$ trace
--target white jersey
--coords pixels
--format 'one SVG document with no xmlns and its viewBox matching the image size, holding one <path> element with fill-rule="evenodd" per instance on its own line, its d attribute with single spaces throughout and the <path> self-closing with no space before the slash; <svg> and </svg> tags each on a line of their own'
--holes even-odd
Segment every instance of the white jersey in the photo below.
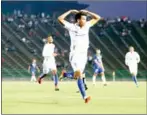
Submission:
<svg viewBox="0 0 147 115">
<path fill-rule="evenodd" d="M 125 57 L 125 64 L 129 66 L 131 65 L 138 64 L 140 61 L 140 57 L 138 53 L 136 52 L 131 52 L 133 53 L 129 52 L 128 52 Z"/>
<path fill-rule="evenodd" d="M 76 24 L 71 23 L 67 22 L 64 23 L 66 29 L 69 31 L 70 38 L 71 40 L 71 44 L 70 51 L 73 52 L 73 51 L 78 52 L 83 52 L 87 51 L 87 50 L 89 46 L 89 28 L 91 27 L 90 23 L 86 22 L 88 23 L 84 24 L 86 25 L 81 28 Z"/>
<path fill-rule="evenodd" d="M 43 73 L 47 74 L 48 73 L 52 70 L 56 70 L 56 66 L 55 59 L 53 55 L 55 46 L 56 45 L 52 44 L 46 43 L 48 44 L 45 44 L 43 49 L 42 56 L 44 57 L 43 66 Z"/>
<path fill-rule="evenodd" d="M 45 57 L 55 57 L 53 55 L 55 46 L 56 45 L 52 44 L 46 43 L 48 44 L 45 44 L 43 49 L 42 56 Z"/>
</svg>

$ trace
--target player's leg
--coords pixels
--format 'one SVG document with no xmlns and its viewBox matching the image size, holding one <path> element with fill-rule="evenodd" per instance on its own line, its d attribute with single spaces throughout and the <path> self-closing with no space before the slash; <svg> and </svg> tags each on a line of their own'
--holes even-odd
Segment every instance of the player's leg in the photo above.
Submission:
<svg viewBox="0 0 147 115">
<path fill-rule="evenodd" d="M 86 78 L 84 73 L 83 75 L 83 79 L 82 77 L 85 89 L 85 90 L 89 90 L 88 89 L 86 82 Z"/>
<path fill-rule="evenodd" d="M 131 73 L 132 77 L 132 78 L 138 88 L 138 81 L 137 83 L 136 73 L 134 72 Z"/>
<path fill-rule="evenodd" d="M 81 66 L 79 66 L 81 69 L 82 74 L 82 78 L 84 85 L 86 91 L 88 88 L 86 82 L 86 78 L 85 73 L 82 72 L 84 72 L 87 61 L 87 55 L 86 51 L 83 55 L 83 59 L 82 57 L 83 60 L 81 62 Z"/>
<path fill-rule="evenodd" d="M 101 76 L 102 81 L 104 86 L 107 86 L 105 75 L 103 70 L 100 74 Z"/>
<path fill-rule="evenodd" d="M 85 75 L 83 75 L 82 78 L 84 84 L 85 90 L 88 90 L 88 87 L 87 87 Z M 76 92 L 79 93 L 79 90 Z"/>
<path fill-rule="evenodd" d="M 98 74 L 100 74 L 104 87 L 105 86 L 107 85 L 105 76 L 104 72 L 105 71 L 101 68 L 98 69 Z"/>
<path fill-rule="evenodd" d="M 41 83 L 43 78 L 46 77 L 46 76 L 48 72 L 44 73 L 44 71 L 38 78 L 38 80 L 37 80 L 40 85 Z"/>
<path fill-rule="evenodd" d="M 75 55 L 73 58 L 73 64 L 74 64 L 76 68 L 72 68 L 74 69 L 74 77 L 77 78 L 77 84 L 80 92 L 82 96 L 85 101 L 85 103 L 88 103 L 89 99 L 90 101 L 90 96 L 87 96 L 86 93 L 84 85 L 82 78 L 83 69 L 82 71 L 81 68 L 85 68 L 86 63 L 84 62 L 87 62 L 83 59 L 85 59 L 85 55 Z M 86 56 L 87 58 L 87 55 Z"/>
<path fill-rule="evenodd" d="M 46 78 L 46 76 L 49 72 L 49 67 L 48 66 L 49 64 L 47 60 L 45 59 L 43 63 L 43 71 L 40 76 L 39 75 L 37 82 L 38 80 L 38 82 L 40 85 L 42 80 L 45 76 Z"/>
<path fill-rule="evenodd" d="M 94 73 L 92 78 L 93 84 L 94 86 L 96 83 L 96 77 L 98 73 L 98 69 L 94 69 Z"/>
<path fill-rule="evenodd" d="M 63 77 L 64 78 L 74 79 L 74 72 L 68 72 L 64 70 L 63 69 L 59 78 L 61 81 Z"/>
<path fill-rule="evenodd" d="M 60 80 L 62 80 L 65 76 L 65 72 L 67 72 L 63 69 L 61 72 L 59 79 Z"/>
<path fill-rule="evenodd" d="M 36 83 L 35 71 L 33 71 L 32 74 L 32 81 L 35 81 Z"/>
<path fill-rule="evenodd" d="M 82 96 L 85 101 L 85 103 L 88 103 L 89 99 L 90 101 L 90 96 L 87 96 L 86 93 L 83 81 L 81 75 L 82 77 L 80 70 L 78 71 L 79 70 L 75 71 L 75 77 L 77 77 L 77 82 L 79 90 Z"/>
<path fill-rule="evenodd" d="M 30 80 L 32 83 L 33 79 L 33 72 L 31 70 L 31 78 Z"/>
<path fill-rule="evenodd" d="M 53 69 L 52 72 L 53 77 L 55 86 L 55 91 L 59 91 L 58 84 L 58 79 L 57 70 L 55 69 Z"/>
<path fill-rule="evenodd" d="M 138 88 L 137 76 L 136 78 L 137 74 L 137 65 L 135 64 L 130 66 L 129 65 L 130 74 L 131 72 L 132 79 Z"/>
<path fill-rule="evenodd" d="M 55 60 L 53 57 L 50 61 L 50 68 L 52 72 L 54 83 L 55 87 L 55 91 L 59 91 L 58 84 L 58 78 L 56 65 Z"/>
</svg>

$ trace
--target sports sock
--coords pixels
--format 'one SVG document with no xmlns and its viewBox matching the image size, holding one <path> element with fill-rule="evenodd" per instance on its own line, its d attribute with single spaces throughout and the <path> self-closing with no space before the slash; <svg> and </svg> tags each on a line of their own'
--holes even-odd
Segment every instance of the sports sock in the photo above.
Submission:
<svg viewBox="0 0 147 115">
<path fill-rule="evenodd" d="M 132 76 L 132 78 L 136 85 L 138 85 L 137 82 L 136 76 Z"/>
<path fill-rule="evenodd" d="M 86 96 L 85 88 L 83 83 L 82 79 L 78 78 L 77 83 L 81 94 L 84 99 Z"/>
</svg>

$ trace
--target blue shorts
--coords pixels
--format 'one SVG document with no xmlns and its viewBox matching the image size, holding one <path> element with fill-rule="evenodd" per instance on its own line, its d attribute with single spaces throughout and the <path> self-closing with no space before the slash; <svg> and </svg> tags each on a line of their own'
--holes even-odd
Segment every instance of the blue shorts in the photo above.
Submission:
<svg viewBox="0 0 147 115">
<path fill-rule="evenodd" d="M 68 78 L 73 79 L 74 77 L 74 73 L 73 72 L 69 73 L 66 72 L 66 74 L 65 72 L 63 76 Z"/>
<path fill-rule="evenodd" d="M 105 71 L 101 68 L 95 68 L 94 71 L 95 74 L 99 74 Z"/>
<path fill-rule="evenodd" d="M 35 75 L 36 71 L 31 71 L 31 74 L 34 75 Z"/>
</svg>

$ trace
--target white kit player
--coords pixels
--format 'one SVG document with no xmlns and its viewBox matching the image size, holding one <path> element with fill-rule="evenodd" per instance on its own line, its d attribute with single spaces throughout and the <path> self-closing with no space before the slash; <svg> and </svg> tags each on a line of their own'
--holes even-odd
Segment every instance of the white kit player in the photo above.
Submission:
<svg viewBox="0 0 147 115">
<path fill-rule="evenodd" d="M 100 16 L 94 13 L 90 12 L 86 10 L 76 11 L 78 10 L 70 10 L 59 16 L 59 18 L 58 19 L 60 23 L 62 23 L 64 26 L 69 32 L 70 37 L 71 41 L 70 52 L 69 60 L 71 64 L 74 71 L 74 78 L 77 78 L 77 83 L 81 94 L 86 104 L 90 100 L 90 96 L 86 96 L 86 94 L 84 86 L 82 79 L 82 74 L 85 68 L 85 66 L 87 62 L 87 52 L 89 45 L 89 31 L 90 27 L 97 23 L 100 19 Z M 75 23 L 70 23 L 64 19 L 71 13 L 75 13 Z M 87 21 L 87 15 L 89 15 L 93 18 L 89 21 Z"/>
<path fill-rule="evenodd" d="M 136 79 L 138 68 L 138 64 L 140 61 L 140 57 L 138 53 L 134 51 L 134 47 L 130 46 L 129 48 L 129 52 L 126 54 L 125 59 L 125 64 L 127 65 L 132 76 L 132 78 L 138 88 L 137 77 Z"/>
<path fill-rule="evenodd" d="M 48 42 L 45 44 L 43 49 L 42 56 L 44 57 L 43 66 L 43 73 L 39 76 L 38 81 L 39 84 L 41 84 L 41 82 L 42 78 L 44 78 L 49 72 L 53 72 L 52 73 L 54 79 L 55 87 L 55 91 L 59 91 L 58 84 L 57 67 L 56 69 L 55 56 L 58 55 L 54 53 L 55 45 L 53 44 L 53 40 L 52 36 L 49 36 L 48 38 Z"/>
</svg>

